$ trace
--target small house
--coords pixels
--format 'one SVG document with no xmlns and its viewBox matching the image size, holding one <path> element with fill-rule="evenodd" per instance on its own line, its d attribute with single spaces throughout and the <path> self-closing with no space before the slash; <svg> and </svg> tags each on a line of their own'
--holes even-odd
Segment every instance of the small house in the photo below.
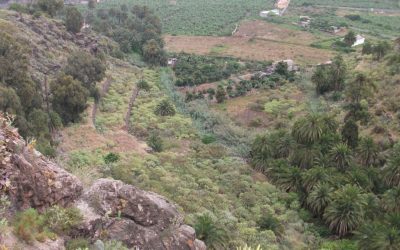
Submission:
<svg viewBox="0 0 400 250">
<path fill-rule="evenodd" d="M 260 17 L 266 18 L 270 16 L 278 16 L 280 15 L 280 11 L 278 9 L 275 9 L 271 10 L 261 11 L 259 15 L 260 15 Z"/>
<path fill-rule="evenodd" d="M 302 28 L 307 28 L 309 27 L 311 22 L 311 18 L 308 16 L 300 16 L 299 22 L 299 26 L 304 27 Z"/>
<path fill-rule="evenodd" d="M 331 26 L 330 28 L 329 26 L 329 32 L 333 34 L 336 34 L 342 31 L 342 27 Z"/>
<path fill-rule="evenodd" d="M 360 35 L 356 35 L 356 40 L 354 44 L 351 46 L 353 47 L 361 45 L 365 43 L 365 37 L 364 37 Z"/>
<path fill-rule="evenodd" d="M 168 66 L 174 67 L 176 64 L 178 60 L 177 58 L 168 58 L 168 62 L 167 60 Z"/>
</svg>

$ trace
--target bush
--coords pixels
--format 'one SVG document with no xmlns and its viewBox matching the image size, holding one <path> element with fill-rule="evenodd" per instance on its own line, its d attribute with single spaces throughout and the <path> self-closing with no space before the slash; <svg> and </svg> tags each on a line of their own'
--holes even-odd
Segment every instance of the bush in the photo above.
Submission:
<svg viewBox="0 0 400 250">
<path fill-rule="evenodd" d="M 174 116 L 176 113 L 174 106 L 172 105 L 170 101 L 166 100 L 162 100 L 156 107 L 154 112 L 156 115 L 163 116 Z"/>
<path fill-rule="evenodd" d="M 163 141 L 161 137 L 157 134 L 153 133 L 154 134 L 151 134 L 147 140 L 147 142 L 148 146 L 152 148 L 155 152 L 161 152 L 163 149 Z"/>
<path fill-rule="evenodd" d="M 260 219 L 257 223 L 261 230 L 270 230 L 274 232 L 277 237 L 282 236 L 282 235 L 284 232 L 284 228 L 280 221 L 272 215 L 270 214 L 268 214 L 264 216 L 260 218 Z"/>
<path fill-rule="evenodd" d="M 121 242 L 113 240 L 111 241 L 109 241 L 105 242 L 104 247 L 105 250 L 128 250 L 128 248 L 124 246 Z"/>
<path fill-rule="evenodd" d="M 84 238 L 75 238 L 77 239 L 73 239 L 67 242 L 66 246 L 66 250 L 71 250 L 84 249 L 88 249 L 90 245 L 88 240 Z"/>
<path fill-rule="evenodd" d="M 82 220 L 83 219 L 81 214 L 80 213 L 79 209 L 71 207 L 72 208 L 64 208 L 57 206 L 55 206 L 49 209 L 48 209 L 44 215 L 45 221 L 45 223 L 49 228 L 58 233 L 67 233 L 75 226 L 79 224 Z"/>
<path fill-rule="evenodd" d="M 216 141 L 216 140 L 215 136 L 211 134 L 206 134 L 208 135 L 204 135 L 202 138 L 202 142 L 205 144 L 210 144 Z"/>
<path fill-rule="evenodd" d="M 37 236 L 41 237 L 40 233 L 44 232 L 44 217 L 40 215 L 35 209 L 31 208 L 24 211 L 20 212 L 16 215 L 16 219 L 14 223 L 14 232 L 17 237 L 22 240 L 29 244 L 33 243 Z"/>
<path fill-rule="evenodd" d="M 76 7 L 68 7 L 66 13 L 66 26 L 67 30 L 73 33 L 77 33 L 80 31 L 83 24 L 83 18 L 81 14 Z"/>
<path fill-rule="evenodd" d="M 112 153 L 109 153 L 103 158 L 105 163 L 108 164 L 114 163 L 119 161 L 120 159 L 120 158 L 119 154 L 114 153 L 110 152 Z"/>
</svg>

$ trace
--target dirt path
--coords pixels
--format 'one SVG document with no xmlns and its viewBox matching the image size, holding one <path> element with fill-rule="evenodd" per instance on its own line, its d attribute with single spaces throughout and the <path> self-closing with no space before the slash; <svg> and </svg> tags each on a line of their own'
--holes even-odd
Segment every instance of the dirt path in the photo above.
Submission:
<svg viewBox="0 0 400 250">
<path fill-rule="evenodd" d="M 125 118 L 125 127 L 127 131 L 129 131 L 130 125 L 130 118 L 133 106 L 136 99 L 139 93 L 139 89 L 135 86 L 132 90 L 132 94 L 129 101 L 128 108 Z"/>
<path fill-rule="evenodd" d="M 107 77 L 105 81 L 104 79 L 104 83 L 103 81 L 101 92 L 100 90 L 99 100 L 95 101 L 92 110 L 91 115 L 91 119 L 93 127 L 96 127 L 96 117 L 98 108 L 98 104 L 100 103 L 102 97 L 107 93 L 112 82 L 111 77 Z"/>
</svg>

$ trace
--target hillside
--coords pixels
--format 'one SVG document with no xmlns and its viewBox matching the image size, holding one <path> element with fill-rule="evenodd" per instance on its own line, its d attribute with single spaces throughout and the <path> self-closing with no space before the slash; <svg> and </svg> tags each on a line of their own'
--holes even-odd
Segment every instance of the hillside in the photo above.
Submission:
<svg viewBox="0 0 400 250">
<path fill-rule="evenodd" d="M 178 112 L 174 117 L 157 116 L 153 112 L 159 101 L 170 98 L 168 90 L 171 86 L 171 71 L 164 69 L 140 69 L 126 62 L 107 56 L 107 70 L 103 82 L 98 83 L 98 87 L 104 90 L 97 106 L 90 100 L 82 122 L 65 127 L 56 138 L 58 156 L 57 161 L 67 170 L 76 175 L 83 183 L 84 188 L 89 188 L 98 178 L 112 177 L 147 190 L 153 191 L 172 199 L 185 214 L 186 223 L 194 225 L 200 216 L 211 216 L 212 220 L 227 226 L 235 235 L 230 237 L 229 245 L 236 246 L 252 242 L 273 248 L 277 248 L 284 243 L 288 248 L 306 246 L 317 242 L 312 232 L 304 234 L 304 230 L 308 227 L 300 218 L 294 209 L 298 206 L 295 200 L 268 183 L 263 176 L 256 173 L 241 159 L 235 156 L 231 148 L 217 144 L 207 145 L 201 142 L 204 134 L 185 113 Z M 59 70 L 49 71 L 55 64 L 62 68 L 66 64 L 68 55 L 74 51 L 86 50 L 93 52 L 93 47 L 110 53 L 114 45 L 107 39 L 93 33 L 73 35 L 66 31 L 61 22 L 54 21 L 46 17 L 34 18 L 28 15 L 1 10 L 1 20 L 2 30 L 13 36 L 21 43 L 29 43 L 30 52 L 29 71 L 36 80 L 44 79 L 44 72 L 48 72 L 49 82 Z M 279 235 L 270 230 L 258 231 L 256 224 L 259 214 L 265 210 L 284 223 Z M 132 93 L 135 91 L 137 81 L 142 78 L 150 85 L 150 90 L 139 95 L 129 117 L 132 128 L 127 129 L 124 121 Z M 150 152 L 145 140 L 154 132 L 163 139 L 163 153 Z M 110 163 L 104 160 L 111 153 L 117 155 L 119 160 Z M 93 109 L 94 105 L 99 107 L 94 120 Z"/>
<path fill-rule="evenodd" d="M 258 11 L 273 8 L 274 1 L 174 1 L 117 0 L 73 6 L 54 0 L 43 0 L 39 4 L 11 6 L 16 11 L 0 10 L 0 176 L 0 216 L 0 247 L 17 244 L 26 249 L 176 249 L 195 250 L 212 249 L 263 250 L 267 249 L 392 250 L 400 246 L 399 220 L 400 198 L 400 39 L 398 7 L 393 1 L 372 2 L 368 1 L 292 1 L 285 14 L 261 17 Z"/>
</svg>

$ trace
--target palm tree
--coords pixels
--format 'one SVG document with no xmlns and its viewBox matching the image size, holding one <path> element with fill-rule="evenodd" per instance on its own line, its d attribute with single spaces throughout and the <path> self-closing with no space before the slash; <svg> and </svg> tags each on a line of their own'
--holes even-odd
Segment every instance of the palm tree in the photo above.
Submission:
<svg viewBox="0 0 400 250">
<path fill-rule="evenodd" d="M 346 64 L 345 63 L 342 56 L 338 55 L 332 61 L 330 73 L 331 73 L 331 79 L 334 91 L 342 91 L 343 89 L 346 76 L 347 72 Z"/>
<path fill-rule="evenodd" d="M 251 154 L 252 164 L 255 169 L 259 171 L 266 171 L 268 166 L 272 159 L 273 153 L 273 148 L 270 144 L 269 139 L 269 137 L 266 133 L 265 135 L 257 136 L 253 143 L 251 151 Z"/>
<path fill-rule="evenodd" d="M 364 219 L 366 202 L 365 199 L 365 195 L 363 195 L 358 187 L 351 185 L 347 185 L 334 192 L 332 197 L 332 201 L 326 208 L 323 217 L 327 223 L 330 229 L 341 237 L 342 237 L 350 233 L 361 225 Z"/>
<path fill-rule="evenodd" d="M 355 76 L 353 80 L 349 83 L 347 91 L 347 95 L 351 102 L 354 103 L 358 104 L 363 99 L 373 95 L 373 91 L 376 87 L 375 85 L 370 78 L 365 75 L 364 73 L 358 72 Z"/>
<path fill-rule="evenodd" d="M 303 175 L 303 186 L 307 192 L 309 192 L 314 189 L 314 187 L 320 184 L 329 183 L 333 182 L 332 181 L 332 177 L 334 176 L 334 171 L 331 170 L 333 169 L 329 169 L 322 167 L 316 166 L 306 171 Z"/>
<path fill-rule="evenodd" d="M 359 231 L 355 232 L 358 245 L 361 250 L 400 250 L 400 216 L 399 212 L 394 214 L 389 214 L 385 216 L 383 221 L 368 223 L 361 227 Z"/>
<path fill-rule="evenodd" d="M 171 103 L 171 102 L 165 99 L 166 100 L 162 100 L 156 107 L 154 112 L 156 115 L 163 116 L 174 116 L 176 112 L 174 107 Z"/>
<path fill-rule="evenodd" d="M 282 188 L 287 192 L 294 191 L 292 192 L 301 191 L 302 187 L 302 172 L 300 168 L 296 167 L 280 167 L 273 175 L 274 179 L 278 185 Z"/>
<path fill-rule="evenodd" d="M 322 216 L 327 206 L 331 203 L 332 199 L 331 194 L 332 196 L 333 189 L 329 184 L 325 183 L 324 184 L 318 185 L 314 188 L 308 196 L 306 202 L 307 205 L 313 213 L 314 214 L 318 216 Z"/>
<path fill-rule="evenodd" d="M 352 159 L 352 153 L 350 149 L 347 145 L 343 143 L 339 143 L 332 148 L 329 154 L 332 161 L 333 166 L 334 166 L 340 170 L 344 171 L 345 170 L 351 165 Z"/>
<path fill-rule="evenodd" d="M 391 212 L 396 212 L 400 213 L 400 187 L 395 187 L 395 188 L 387 190 L 383 195 L 382 198 L 382 206 L 386 211 Z"/>
<path fill-rule="evenodd" d="M 298 147 L 296 148 L 291 156 L 291 160 L 292 164 L 299 167 L 304 169 L 309 168 L 310 168 L 316 164 L 317 159 L 321 158 L 321 153 L 319 147 L 318 147 L 311 145 L 298 145 Z"/>
<path fill-rule="evenodd" d="M 206 214 L 203 215 L 199 216 L 198 216 L 196 220 L 196 222 L 194 226 L 196 233 L 197 238 L 204 241 L 208 248 L 209 249 L 225 249 L 228 239 L 226 232 L 226 231 L 216 225 L 210 215 Z"/>
<path fill-rule="evenodd" d="M 295 143 L 292 136 L 284 131 L 282 131 L 279 133 L 279 137 L 276 141 L 275 146 L 274 144 L 275 150 L 275 158 L 286 158 L 290 156 L 294 148 L 295 144 Z"/>
<path fill-rule="evenodd" d="M 324 122 L 320 114 L 310 114 L 305 117 L 302 118 L 295 123 L 292 129 L 292 134 L 296 141 L 301 144 L 309 145 L 318 142 L 324 132 L 325 126 Z"/>
<path fill-rule="evenodd" d="M 379 151 L 378 145 L 376 144 L 375 143 L 371 137 L 365 137 L 360 140 L 359 145 L 357 149 L 358 155 L 358 157 L 362 165 L 366 167 L 373 165 L 377 162 Z"/>
<path fill-rule="evenodd" d="M 389 157 L 387 165 L 384 167 L 383 172 L 384 178 L 387 184 L 393 187 L 400 187 L 400 143 L 397 143 L 393 148 Z"/>
</svg>

